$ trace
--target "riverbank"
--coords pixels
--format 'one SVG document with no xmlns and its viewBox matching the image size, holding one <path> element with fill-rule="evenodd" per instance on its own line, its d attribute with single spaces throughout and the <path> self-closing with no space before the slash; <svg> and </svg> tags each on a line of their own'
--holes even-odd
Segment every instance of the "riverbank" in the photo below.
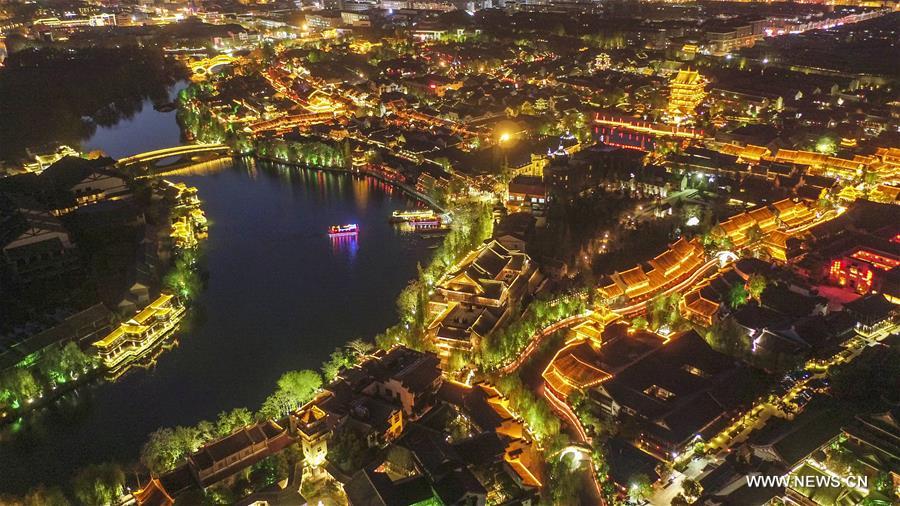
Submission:
<svg viewBox="0 0 900 506">
<path fill-rule="evenodd" d="M 25 417 L 20 424 L 3 427 L 0 436 L 0 468 L 4 469 L 0 492 L 23 493 L 39 483 L 64 484 L 77 469 L 103 461 L 134 462 L 148 435 L 160 427 L 187 426 L 239 406 L 261 406 L 283 371 L 319 367 L 335 348 L 356 337 L 370 339 L 396 321 L 395 297 L 416 275 L 416 264 L 426 263 L 432 254 L 431 243 L 413 235 L 399 233 L 388 221 L 393 212 L 415 205 L 405 193 L 388 188 L 374 178 L 294 167 L 286 168 L 250 159 L 234 161 L 234 167 L 202 176 L 171 177 L 197 189 L 211 230 L 204 246 L 203 269 L 210 274 L 177 333 L 178 348 L 164 354 L 147 370 L 136 369 L 111 383 L 94 383 L 66 397 L 71 402 L 56 402 Z M 324 232 L 329 225 L 350 222 L 361 224 L 360 237 L 351 245 L 333 244 Z"/>
</svg>

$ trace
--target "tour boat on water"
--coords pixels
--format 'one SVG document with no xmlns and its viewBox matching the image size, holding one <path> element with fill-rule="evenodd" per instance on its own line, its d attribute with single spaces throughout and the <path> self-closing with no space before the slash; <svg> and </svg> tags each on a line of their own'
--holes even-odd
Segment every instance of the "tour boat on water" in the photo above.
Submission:
<svg viewBox="0 0 900 506">
<path fill-rule="evenodd" d="M 334 225 L 329 228 L 328 235 L 333 237 L 338 236 L 356 235 L 359 231 L 359 228 L 357 224 L 348 224 L 346 225 Z"/>
<path fill-rule="evenodd" d="M 435 217 L 434 211 L 430 209 L 414 209 L 412 210 L 400 210 L 392 212 L 391 222 L 398 223 L 407 222 L 419 219 L 430 219 Z"/>
<path fill-rule="evenodd" d="M 440 217 L 435 217 L 431 218 L 417 218 L 409 221 L 415 230 L 421 230 L 434 229 L 441 228 L 442 222 Z"/>
</svg>

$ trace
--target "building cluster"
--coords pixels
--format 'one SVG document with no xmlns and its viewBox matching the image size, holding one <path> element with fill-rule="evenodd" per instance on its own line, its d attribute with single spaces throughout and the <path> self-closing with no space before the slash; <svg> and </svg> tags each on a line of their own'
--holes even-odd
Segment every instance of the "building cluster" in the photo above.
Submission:
<svg viewBox="0 0 900 506">
<path fill-rule="evenodd" d="M 324 479 L 338 479 L 350 505 L 441 504 L 480 504 L 510 501 L 527 504 L 535 499 L 542 484 L 543 463 L 520 418 L 510 411 L 508 401 L 489 383 L 470 385 L 443 379 L 438 356 L 399 346 L 371 354 L 355 366 L 341 371 L 314 399 L 279 422 L 271 420 L 244 427 L 202 446 L 174 470 L 149 480 L 148 484 L 133 494 L 138 505 L 164 504 L 193 488 L 233 483 L 242 470 L 294 444 L 302 451 L 302 480 L 313 484 Z M 290 477 L 291 486 L 281 485 L 280 499 L 302 503 L 299 480 Z M 347 470 L 339 459 L 343 458 L 364 459 Z M 361 444 L 337 450 L 348 436 Z"/>
<path fill-rule="evenodd" d="M 428 334 L 444 361 L 453 353 L 468 353 L 479 348 L 483 340 L 508 320 L 517 304 L 524 297 L 534 292 L 542 278 L 534 262 L 524 252 L 507 250 L 499 241 L 494 240 L 469 254 L 456 265 L 436 286 L 427 306 L 433 318 L 428 328 Z"/>
</svg>

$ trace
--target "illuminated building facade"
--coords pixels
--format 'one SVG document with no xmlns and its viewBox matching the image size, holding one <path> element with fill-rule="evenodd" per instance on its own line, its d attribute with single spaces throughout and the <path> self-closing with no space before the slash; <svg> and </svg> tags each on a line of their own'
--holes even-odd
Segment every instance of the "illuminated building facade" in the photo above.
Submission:
<svg viewBox="0 0 900 506">
<path fill-rule="evenodd" d="M 443 361 L 448 358 L 452 350 L 469 351 L 507 319 L 512 306 L 526 294 L 534 290 L 541 278 L 536 266 L 527 254 L 519 252 L 511 252 L 495 240 L 468 255 L 436 288 L 436 292 L 429 303 L 429 311 L 436 317 L 428 329 Z"/>
<path fill-rule="evenodd" d="M 384 446 L 400 437 L 407 423 L 416 420 L 427 413 L 433 406 L 442 381 L 439 358 L 433 353 L 420 352 L 396 345 L 388 351 L 378 350 L 354 367 L 342 370 L 332 382 L 325 386 L 321 393 L 295 415 L 304 453 L 312 466 L 327 452 L 324 441 L 330 434 L 349 423 L 367 442 L 370 447 Z"/>
<path fill-rule="evenodd" d="M 873 290 L 880 291 L 882 283 L 888 272 L 900 266 L 900 256 L 864 247 L 859 247 L 831 261 L 828 272 L 828 280 L 833 284 L 843 287 L 847 287 L 861 294 L 866 294 Z"/>
<path fill-rule="evenodd" d="M 327 442 L 332 433 L 327 425 L 327 414 L 321 409 L 313 404 L 309 404 L 301 409 L 296 416 L 290 419 L 297 422 L 297 431 L 300 437 L 300 443 L 304 458 L 305 474 L 317 478 L 324 474 L 324 467 L 328 449 Z"/>
<path fill-rule="evenodd" d="M 600 294 L 608 300 L 614 300 L 621 296 L 630 301 L 646 300 L 662 290 L 682 280 L 697 269 L 704 262 L 705 258 L 703 247 L 697 239 L 687 240 L 682 238 L 671 245 L 669 249 L 647 262 L 652 268 L 646 271 L 640 264 L 628 270 L 612 274 L 607 282 L 600 289 Z"/>
<path fill-rule="evenodd" d="M 93 344 L 98 356 L 109 369 L 116 368 L 127 360 L 132 360 L 140 357 L 152 349 L 168 334 L 175 328 L 184 312 L 184 308 L 171 294 L 162 294 L 152 303 L 126 322 L 122 324 L 101 340 Z"/>
<path fill-rule="evenodd" d="M 705 81 L 699 72 L 688 69 L 686 70 L 680 70 L 673 79 L 669 82 L 670 90 L 668 108 L 669 115 L 677 122 L 693 117 L 696 109 L 704 99 L 705 95 Z"/>
</svg>

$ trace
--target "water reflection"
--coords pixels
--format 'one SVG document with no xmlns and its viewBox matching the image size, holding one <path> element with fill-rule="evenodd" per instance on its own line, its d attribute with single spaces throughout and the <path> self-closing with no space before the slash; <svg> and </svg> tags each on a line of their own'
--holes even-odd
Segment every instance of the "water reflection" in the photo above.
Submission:
<svg viewBox="0 0 900 506">
<path fill-rule="evenodd" d="M 359 247 L 358 240 L 358 235 L 354 234 L 355 235 L 337 236 L 330 236 L 333 254 L 337 255 L 345 255 L 352 262 L 355 257 Z"/>
<path fill-rule="evenodd" d="M 416 205 L 399 191 L 381 191 L 382 184 L 373 179 L 239 159 L 233 165 L 210 163 L 184 169 L 193 175 L 167 176 L 197 188 L 211 225 L 203 259 L 208 283 L 175 336 L 179 347 L 162 353 L 149 370 L 137 369 L 110 383 L 96 383 L 73 394 L 17 427 L 0 430 L 0 492 L 22 493 L 38 483 L 64 484 L 78 468 L 105 461 L 134 462 L 149 433 L 162 426 L 193 425 L 234 407 L 258 408 L 284 371 L 318 367 L 334 348 L 355 337 L 370 338 L 396 321 L 394 298 L 416 274 L 416 264 L 427 262 L 431 243 L 414 234 L 400 234 L 389 221 L 393 212 Z M 360 236 L 328 239 L 328 226 L 358 222 Z"/>
</svg>

